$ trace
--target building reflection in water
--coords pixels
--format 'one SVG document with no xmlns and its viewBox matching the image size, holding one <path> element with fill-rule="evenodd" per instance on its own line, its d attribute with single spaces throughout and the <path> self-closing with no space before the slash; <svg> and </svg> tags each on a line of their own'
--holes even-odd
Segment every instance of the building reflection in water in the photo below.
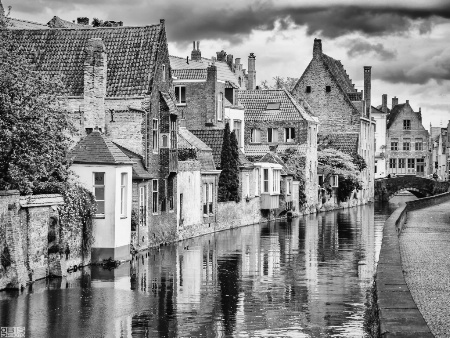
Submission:
<svg viewBox="0 0 450 338">
<path fill-rule="evenodd" d="M 119 337 L 176 337 L 203 336 L 207 337 L 288 335 L 307 336 L 362 336 L 365 294 L 372 281 L 381 242 L 382 226 L 389 212 L 374 214 L 374 205 L 360 207 L 308 216 L 288 222 L 280 222 L 250 226 L 199 237 L 138 254 L 132 260 L 111 271 L 95 266 L 73 274 L 67 278 L 36 282 L 27 293 L 2 293 L 0 297 L 1 325 L 24 326 L 35 336 L 72 336 L 101 335 Z"/>
</svg>

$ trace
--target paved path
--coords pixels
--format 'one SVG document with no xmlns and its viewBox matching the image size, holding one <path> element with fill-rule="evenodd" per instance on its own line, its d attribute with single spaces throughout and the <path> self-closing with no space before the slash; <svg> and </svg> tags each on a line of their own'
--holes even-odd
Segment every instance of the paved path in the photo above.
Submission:
<svg viewBox="0 0 450 338">
<path fill-rule="evenodd" d="M 405 279 L 415 302 L 433 334 L 437 337 L 450 337 L 450 201 L 441 204 L 423 209 L 409 212 L 405 226 L 400 238 L 400 248 Z"/>
</svg>

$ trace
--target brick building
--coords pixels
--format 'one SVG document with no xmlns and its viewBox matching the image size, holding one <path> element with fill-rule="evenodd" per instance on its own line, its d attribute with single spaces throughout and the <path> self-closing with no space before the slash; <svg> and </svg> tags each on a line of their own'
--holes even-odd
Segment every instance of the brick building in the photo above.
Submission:
<svg viewBox="0 0 450 338">
<path fill-rule="evenodd" d="M 430 167 L 428 173 L 431 174 L 437 173 L 439 179 L 446 180 L 448 179 L 447 159 L 448 159 L 448 147 L 447 143 L 448 139 L 448 129 L 440 127 L 432 127 L 430 123 L 430 148 L 431 152 L 430 157 Z"/>
<path fill-rule="evenodd" d="M 177 221 L 177 213 L 175 199 L 176 194 L 177 154 L 177 108 L 175 102 L 164 21 L 158 24 L 142 27 L 121 27 L 95 28 L 77 27 L 52 29 L 48 27 L 41 29 L 11 29 L 12 36 L 19 45 L 30 53 L 30 59 L 35 70 L 44 74 L 61 75 L 69 96 L 64 103 L 78 131 L 74 138 L 75 142 L 96 128 L 117 145 L 129 151 L 130 157 L 138 158 L 140 175 L 133 174 L 133 209 L 137 213 L 143 227 L 148 228 L 148 233 L 138 239 L 141 246 L 154 245 L 176 239 Z"/>
<path fill-rule="evenodd" d="M 297 100 L 306 100 L 320 121 L 319 140 L 327 136 L 331 135 L 333 139 L 338 139 L 345 143 L 354 142 L 355 146 L 350 148 L 357 149 L 357 153 L 365 159 L 368 167 L 362 173 L 363 190 L 359 194 L 359 198 L 363 203 L 374 198 L 374 175 L 373 171 L 374 161 L 374 129 L 375 123 L 371 118 L 371 66 L 364 66 L 364 91 L 358 91 L 340 61 L 333 58 L 323 53 L 321 39 L 314 39 L 313 58 L 291 92 Z M 331 143 L 329 147 L 334 147 Z"/>
<path fill-rule="evenodd" d="M 308 198 L 307 206 L 314 206 L 317 202 L 317 142 L 318 118 L 314 116 L 310 107 L 303 99 L 299 102 L 285 90 L 240 90 L 237 95 L 238 101 L 245 109 L 245 130 L 244 135 L 245 153 L 247 157 L 251 157 L 258 160 L 270 152 L 272 147 L 278 153 L 284 153 L 287 149 L 294 148 L 303 155 L 304 159 L 305 181 L 306 181 L 305 192 Z"/>
<path fill-rule="evenodd" d="M 392 100 L 392 107 L 387 122 L 386 150 L 387 174 L 406 175 L 414 175 L 423 176 L 427 175 L 430 162 L 429 146 L 429 134 L 422 124 L 422 119 L 421 110 L 414 112 L 407 99 L 405 104 L 398 104 L 398 100 L 395 96 Z"/>
</svg>

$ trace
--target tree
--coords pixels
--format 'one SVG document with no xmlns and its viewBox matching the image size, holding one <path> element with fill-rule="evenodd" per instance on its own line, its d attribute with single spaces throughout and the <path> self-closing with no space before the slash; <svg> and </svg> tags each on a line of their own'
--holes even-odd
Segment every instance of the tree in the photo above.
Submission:
<svg viewBox="0 0 450 338">
<path fill-rule="evenodd" d="M 72 127 L 66 112 L 62 107 L 61 100 L 65 91 L 60 78 L 56 76 L 50 77 L 32 70 L 26 55 L 15 45 L 9 30 L 1 28 L 0 33 L 1 42 L 0 47 L 0 131 L 0 189 L 17 189 L 22 194 L 31 194 L 36 190 L 43 191 L 42 186 L 48 183 L 61 182 L 67 181 L 70 174 L 67 152 L 71 141 L 69 137 Z"/>
<path fill-rule="evenodd" d="M 221 155 L 221 173 L 219 177 L 218 198 L 219 202 L 234 201 L 239 202 L 239 151 L 236 137 L 234 132 L 230 133 L 229 123 L 226 123 L 224 131 Z"/>
<path fill-rule="evenodd" d="M 261 89 L 286 89 L 290 92 L 294 87 L 297 82 L 298 82 L 298 78 L 287 77 L 285 78 L 277 76 L 276 76 L 272 78 L 274 84 L 270 84 L 267 80 L 262 81 L 260 85 Z"/>
<path fill-rule="evenodd" d="M 301 154 L 294 148 L 288 148 L 281 156 L 281 157 L 289 171 L 293 173 L 293 179 L 299 182 L 299 204 L 302 205 L 306 203 L 307 197 L 305 191 L 305 185 L 306 181 L 305 174 L 306 160 L 305 156 Z"/>
</svg>

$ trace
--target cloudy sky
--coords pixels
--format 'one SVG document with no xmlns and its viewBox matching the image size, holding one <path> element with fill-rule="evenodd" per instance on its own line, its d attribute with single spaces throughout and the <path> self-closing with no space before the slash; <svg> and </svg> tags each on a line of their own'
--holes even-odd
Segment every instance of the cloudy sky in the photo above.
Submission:
<svg viewBox="0 0 450 338">
<path fill-rule="evenodd" d="M 170 51 L 172 55 L 185 56 L 190 55 L 193 40 L 200 40 L 201 56 L 210 57 L 222 49 L 236 57 L 241 57 L 245 66 L 250 52 L 255 52 L 257 65 L 257 81 L 270 80 L 275 76 L 290 77 L 300 77 L 312 57 L 313 38 L 321 38 L 324 52 L 330 56 L 341 61 L 358 89 L 363 89 L 363 66 L 372 65 L 372 105 L 381 105 L 381 94 L 387 93 L 389 105 L 392 97 L 398 96 L 400 104 L 408 99 L 416 111 L 421 107 L 425 127 L 446 125 L 450 117 L 450 0 L 373 0 L 369 1 L 335 0 L 257 0 L 253 1 L 223 0 L 208 1 L 202 0 L 69 0 L 1 0 L 5 8 L 12 6 L 11 17 L 47 23 L 55 14 L 66 20 L 73 20 L 80 16 L 95 17 L 105 20 L 123 21 L 125 25 L 142 25 L 158 23 L 161 18 L 165 19 Z"/>
</svg>

